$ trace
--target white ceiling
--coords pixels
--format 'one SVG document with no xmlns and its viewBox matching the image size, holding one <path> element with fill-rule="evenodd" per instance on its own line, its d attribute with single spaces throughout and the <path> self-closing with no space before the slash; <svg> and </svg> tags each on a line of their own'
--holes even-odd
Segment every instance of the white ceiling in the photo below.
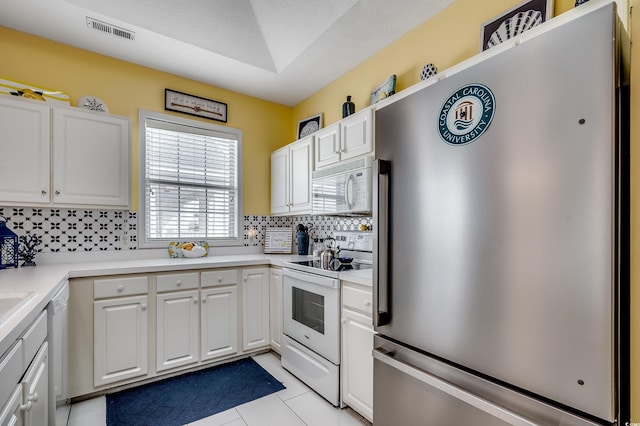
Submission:
<svg viewBox="0 0 640 426">
<path fill-rule="evenodd" d="M 294 106 L 450 4 L 453 0 L 108 0 L 1 0 L 0 5 L 0 25 L 120 59 L 289 106 Z M 91 29 L 87 25 L 87 16 L 135 33 L 133 41 Z"/>
</svg>

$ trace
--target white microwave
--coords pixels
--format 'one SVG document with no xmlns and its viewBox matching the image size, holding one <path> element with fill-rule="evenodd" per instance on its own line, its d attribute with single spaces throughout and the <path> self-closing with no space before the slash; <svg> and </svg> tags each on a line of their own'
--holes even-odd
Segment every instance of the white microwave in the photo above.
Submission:
<svg viewBox="0 0 640 426">
<path fill-rule="evenodd" d="M 312 179 L 312 214 L 341 215 L 370 215 L 372 211 L 372 172 L 373 156 L 368 156 L 355 160 L 345 162 L 313 172 Z"/>
</svg>

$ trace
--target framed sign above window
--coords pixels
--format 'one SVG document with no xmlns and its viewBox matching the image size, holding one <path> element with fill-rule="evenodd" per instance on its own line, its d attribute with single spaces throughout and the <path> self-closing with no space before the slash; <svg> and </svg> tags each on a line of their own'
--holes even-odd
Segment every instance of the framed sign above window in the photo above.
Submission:
<svg viewBox="0 0 640 426">
<path fill-rule="evenodd" d="M 165 110 L 173 111 L 223 122 L 227 123 L 227 104 L 220 102 L 180 92 L 169 89 L 165 89 Z"/>
<path fill-rule="evenodd" d="M 511 9 L 483 24 L 481 30 L 480 51 L 486 50 L 520 34 L 550 19 L 553 13 L 553 0 L 526 0 Z"/>
</svg>

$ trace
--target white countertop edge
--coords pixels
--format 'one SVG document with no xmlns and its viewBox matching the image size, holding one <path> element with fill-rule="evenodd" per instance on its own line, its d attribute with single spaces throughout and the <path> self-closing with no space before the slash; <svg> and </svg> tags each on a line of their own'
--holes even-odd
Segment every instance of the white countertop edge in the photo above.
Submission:
<svg viewBox="0 0 640 426">
<path fill-rule="evenodd" d="M 158 258 L 127 260 L 113 260 L 92 262 L 58 263 L 12 269 L 0 270 L 0 292 L 34 291 L 34 295 L 15 312 L 0 324 L 0 357 L 7 351 L 45 307 L 68 279 L 100 276 L 177 271 L 214 268 L 260 266 L 268 267 L 273 266 L 282 267 L 286 262 L 310 258 L 308 256 L 264 254 L 245 254 L 241 255 L 211 256 L 196 259 L 176 258 Z M 341 271 L 339 279 L 370 286 L 372 281 L 371 270 Z"/>
</svg>

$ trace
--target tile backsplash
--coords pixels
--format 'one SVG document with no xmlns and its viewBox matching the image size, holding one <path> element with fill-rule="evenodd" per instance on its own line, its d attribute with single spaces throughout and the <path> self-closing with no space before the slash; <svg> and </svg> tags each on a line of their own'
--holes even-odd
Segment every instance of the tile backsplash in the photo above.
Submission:
<svg viewBox="0 0 640 426">
<path fill-rule="evenodd" d="M 43 242 L 40 248 L 42 253 L 52 253 L 133 250 L 138 249 L 138 212 L 127 211 L 49 208 L 0 207 L 0 216 L 7 218 L 7 226 L 20 236 L 29 233 L 42 236 Z M 332 235 L 335 230 L 358 230 L 361 225 L 371 226 L 371 217 L 335 217 L 306 215 L 290 217 L 252 216 L 243 216 L 244 247 L 264 246 L 265 228 L 274 227 L 294 227 L 300 223 L 306 226 L 314 225 L 316 238 L 325 238 Z M 255 236 L 251 235 L 251 230 L 255 230 Z"/>
</svg>

